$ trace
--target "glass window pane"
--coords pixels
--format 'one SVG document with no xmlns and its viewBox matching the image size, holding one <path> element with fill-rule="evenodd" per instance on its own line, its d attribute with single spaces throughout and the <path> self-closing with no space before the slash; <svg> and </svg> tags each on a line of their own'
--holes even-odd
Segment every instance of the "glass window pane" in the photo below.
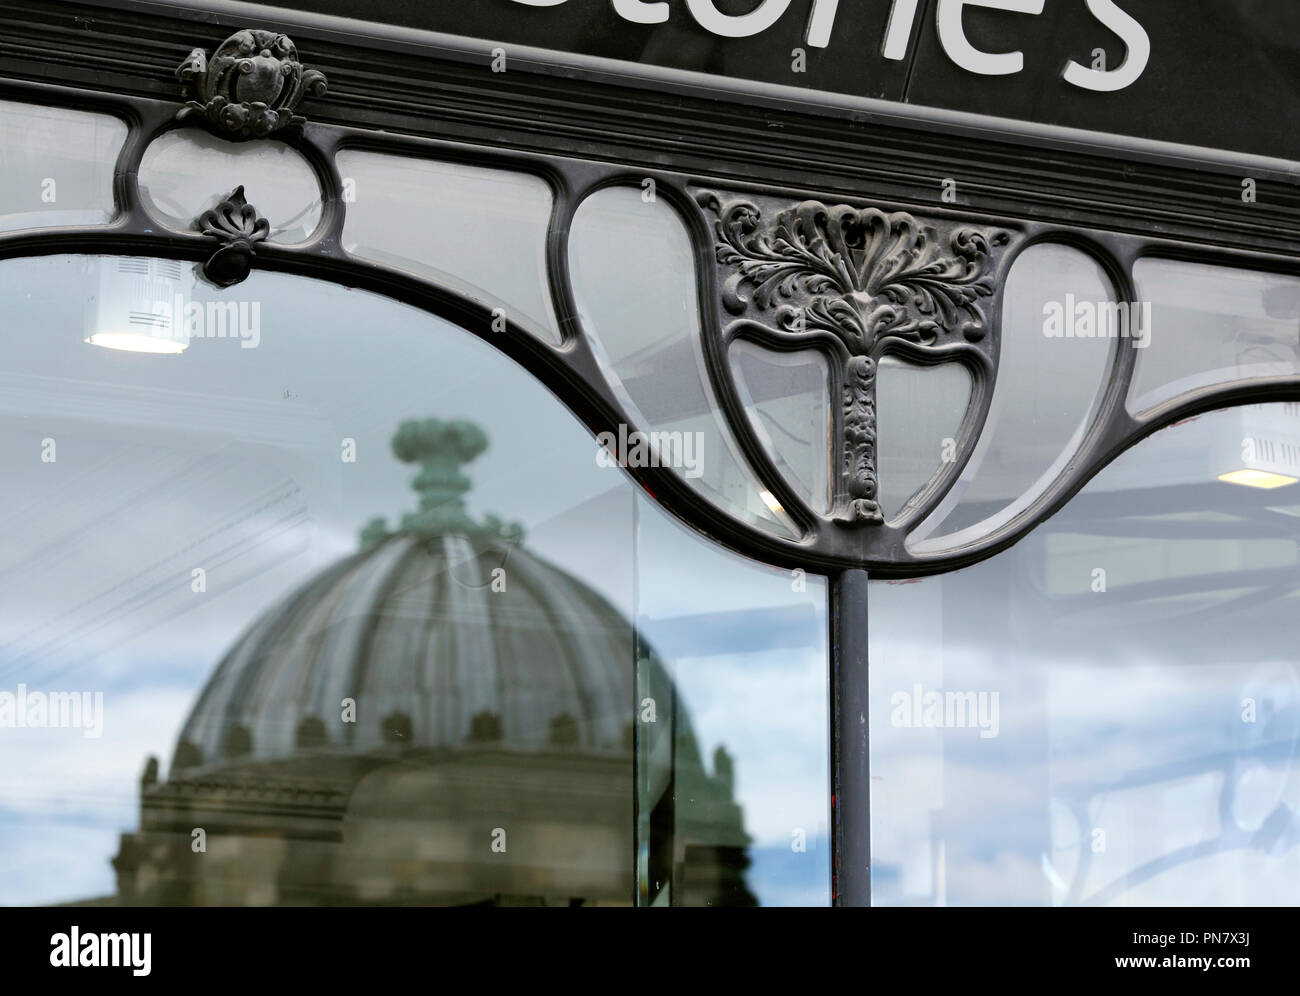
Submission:
<svg viewBox="0 0 1300 996">
<path fill-rule="evenodd" d="M 1142 442 L 1099 474 L 1064 509 L 1013 548 L 976 567 L 907 584 L 873 583 L 870 609 L 873 895 L 880 905 L 1291 905 L 1300 885 L 1300 659 L 1295 636 L 1300 602 L 1300 405 L 1274 404 L 1222 411 L 1179 424 Z M 1240 469 L 1278 468 L 1243 459 L 1243 438 L 1274 449 L 1295 446 L 1289 480 L 1225 477 Z"/>
<path fill-rule="evenodd" d="M 85 343 L 105 268 L 117 279 L 119 261 L 53 257 L 0 263 L 7 361 L 0 393 L 1 516 L 10 529 L 1 570 L 0 720 L 17 697 L 82 692 L 103 697 L 98 727 L 6 729 L 0 785 L 0 898 L 9 903 L 77 902 L 110 895 L 125 903 L 632 903 L 632 491 L 622 471 L 598 466 L 593 436 L 531 377 L 481 341 L 419 311 L 365 293 L 259 271 L 233 291 L 190 288 L 192 303 L 236 302 L 237 321 L 258 335 L 194 336 L 168 356 Z M 188 862 L 192 827 L 205 827 L 211 845 L 203 863 Z M 493 851 L 495 829 L 504 830 L 507 851 Z M 221 801 L 248 792 L 237 808 Z"/>
<path fill-rule="evenodd" d="M 601 463 L 593 435 L 532 377 L 481 340 L 423 312 L 365 292 L 264 271 L 226 292 L 194 280 L 192 263 L 130 257 L 53 256 L 0 262 L 7 367 L 0 375 L 0 517 L 9 530 L 0 574 L 0 726 L 7 748 L 0 780 L 0 902 L 150 904 L 632 904 L 638 900 L 636 734 L 644 686 L 659 700 L 667 766 L 652 751 L 641 770 L 667 772 L 675 818 L 654 823 L 653 843 L 670 861 L 673 903 L 823 902 L 828 892 L 825 580 L 748 564 L 669 519 L 632 487 L 624 470 Z M 192 861 L 193 828 L 206 832 L 205 860 Z"/>
<path fill-rule="evenodd" d="M 116 160 L 127 135 L 126 123 L 110 115 L 0 100 L 0 173 L 5 179 L 0 188 L 0 232 L 56 226 L 102 225 L 110 222 L 116 213 L 112 184 Z"/>
<path fill-rule="evenodd" d="M 791 573 L 720 552 L 640 497 L 636 573 L 642 661 L 638 678 L 639 719 L 638 848 L 641 902 L 654 905 L 828 905 L 830 901 L 830 773 L 827 585 L 823 578 L 791 579 Z"/>
<path fill-rule="evenodd" d="M 1063 245 L 1042 244 L 1028 248 L 1013 265 L 1004 288 L 1001 349 L 996 383 L 989 414 L 973 455 L 957 482 L 935 511 L 908 536 L 908 549 L 915 554 L 937 553 L 984 536 L 1015 516 L 1051 484 L 1073 455 L 1091 423 L 1115 349 L 1115 341 L 1098 333 L 1097 318 L 1115 298 L 1112 287 L 1100 265 L 1085 253 Z"/>
<path fill-rule="evenodd" d="M 756 435 L 773 457 L 789 484 L 815 512 L 827 513 L 831 502 L 831 446 L 832 416 L 830 408 L 829 371 L 825 356 L 815 351 L 776 352 L 739 339 L 729 350 L 732 373 Z"/>
<path fill-rule="evenodd" d="M 503 306 L 509 317 L 545 340 L 557 344 L 561 341 L 549 291 L 546 245 L 553 203 L 551 187 L 539 177 L 523 173 L 346 149 L 337 155 L 337 165 L 349 190 L 343 247 L 353 255 L 412 273 L 493 306 Z"/>
<path fill-rule="evenodd" d="M 1135 263 L 1134 278 L 1139 298 L 1151 308 L 1149 345 L 1139 353 L 1127 407 L 1137 414 L 1191 390 L 1232 381 L 1271 376 L 1300 374 L 1300 277 L 1164 259 L 1144 258 Z"/>
<path fill-rule="evenodd" d="M 798 536 L 796 525 L 757 479 L 721 415 L 707 374 L 701 344 L 694 257 L 689 234 L 679 216 L 665 202 L 644 202 L 639 188 L 607 188 L 592 195 L 579 207 L 572 226 L 570 254 L 574 292 L 583 327 L 609 381 L 640 425 L 627 429 L 668 433 L 684 443 L 654 457 L 678 472 L 706 498 L 733 515 L 786 537 Z"/>
<path fill-rule="evenodd" d="M 907 508 L 908 503 L 939 473 L 944 463 L 955 459 L 955 447 L 970 404 L 972 381 L 969 371 L 959 363 L 924 366 L 886 356 L 879 362 L 877 378 L 877 456 L 879 468 L 880 505 L 887 518 L 894 518 Z"/>
<path fill-rule="evenodd" d="M 143 155 L 138 176 L 143 204 L 156 219 L 173 230 L 190 232 L 199 216 L 227 198 L 236 187 L 243 185 L 246 199 L 271 226 L 270 242 L 293 243 L 305 241 L 317 228 L 322 215 L 321 192 L 313 170 L 301 154 L 283 143 L 271 140 L 236 143 L 220 139 L 196 127 L 169 131 L 151 143 Z"/>
</svg>

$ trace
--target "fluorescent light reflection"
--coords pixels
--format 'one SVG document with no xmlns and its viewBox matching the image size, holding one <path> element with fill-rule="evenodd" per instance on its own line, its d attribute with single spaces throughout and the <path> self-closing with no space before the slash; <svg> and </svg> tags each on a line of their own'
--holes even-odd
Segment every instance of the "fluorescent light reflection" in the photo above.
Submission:
<svg viewBox="0 0 1300 996">
<path fill-rule="evenodd" d="M 187 348 L 188 342 L 184 340 L 148 335 L 139 333 L 99 332 L 91 335 L 85 339 L 87 343 L 104 348 L 132 352 L 160 354 L 180 354 Z"/>
<path fill-rule="evenodd" d="M 1273 489 L 1296 483 L 1298 478 L 1270 472 L 1250 469 L 1242 469 L 1220 475 L 1219 480 L 1229 483 L 1264 489 Z"/>
</svg>

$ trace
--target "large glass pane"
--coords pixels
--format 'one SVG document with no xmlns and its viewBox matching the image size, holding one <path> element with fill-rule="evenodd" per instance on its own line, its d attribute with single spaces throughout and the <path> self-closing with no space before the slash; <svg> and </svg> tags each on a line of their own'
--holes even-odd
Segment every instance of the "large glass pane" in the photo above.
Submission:
<svg viewBox="0 0 1300 996">
<path fill-rule="evenodd" d="M 0 100 L 0 183 L 0 232 L 54 226 L 97 225 L 109 223 L 116 214 L 112 183 L 116 160 L 127 135 L 126 123 L 110 115 Z"/>
<path fill-rule="evenodd" d="M 1012 266 L 1003 293 L 1002 336 L 996 383 L 989 413 L 971 459 L 941 505 L 908 537 L 908 548 L 915 554 L 938 553 L 989 534 L 1023 510 L 1054 481 L 1073 455 L 1091 423 L 1118 340 L 1116 326 L 1106 324 L 1115 295 L 1103 269 L 1092 257 L 1069 246 L 1043 244 L 1029 247 Z"/>
<path fill-rule="evenodd" d="M 343 247 L 355 256 L 408 271 L 492 306 L 501 306 L 508 317 L 547 341 L 559 343 L 560 336 L 550 297 L 546 248 L 554 196 L 549 185 L 540 177 L 516 172 L 346 149 L 337 155 L 337 164 L 344 181 L 347 210 Z"/>
<path fill-rule="evenodd" d="M 631 490 L 621 472 L 599 466 L 593 437 L 533 379 L 484 343 L 417 310 L 341 287 L 262 272 L 225 294 L 198 284 L 184 293 L 203 313 L 181 351 L 164 354 L 89 344 L 106 285 L 152 279 L 170 295 L 180 267 L 168 261 L 51 257 L 0 264 L 7 369 L 0 375 L 0 514 L 8 535 L 0 568 L 0 722 L 6 761 L 0 774 L 0 901 L 38 903 L 103 899 L 126 903 L 632 903 L 633 895 Z M 35 704 L 66 695 L 87 706 L 70 726 Z M 216 336 L 215 303 L 236 305 L 231 326 Z M 208 849 L 200 861 L 191 849 L 193 830 L 203 830 Z"/>
<path fill-rule="evenodd" d="M 873 895 L 877 904 L 1292 905 L 1300 891 L 1300 643 L 1300 405 L 1275 404 L 1217 412 L 1163 431 L 1122 456 L 1087 485 L 1064 509 L 1015 547 L 974 568 L 906 584 L 874 583 L 871 593 Z"/>
<path fill-rule="evenodd" d="M 797 536 L 797 527 L 753 472 L 721 414 L 707 373 L 701 343 L 693 247 L 683 221 L 667 203 L 644 200 L 639 188 L 607 188 L 592 195 L 578 209 L 572 227 L 570 249 L 573 286 L 582 325 L 612 386 L 638 424 L 625 432 L 656 432 L 666 442 L 649 457 L 677 471 L 692 487 L 730 514 L 787 537 Z"/>
<path fill-rule="evenodd" d="M 227 198 L 236 187 L 243 186 L 245 198 L 270 224 L 269 242 L 294 243 L 305 241 L 317 228 L 322 214 L 321 193 L 315 173 L 301 154 L 281 142 L 270 140 L 237 143 L 223 140 L 195 127 L 169 131 L 152 142 L 143 155 L 139 172 L 140 193 L 145 206 L 161 223 L 174 230 L 192 232 L 197 217 Z"/>
<path fill-rule="evenodd" d="M 640 730 L 671 730 L 666 771 L 677 818 L 656 823 L 655 846 L 670 856 L 675 903 L 776 903 L 827 895 L 825 760 L 827 756 L 825 582 L 749 565 L 664 517 L 604 460 L 593 436 L 534 379 L 479 339 L 415 309 L 350 289 L 262 271 L 225 293 L 194 280 L 192 265 L 161 259 L 53 256 L 0 263 L 6 369 L 0 376 L 0 516 L 8 535 L 0 565 L 0 847 L 0 902 L 151 904 L 630 904 L 638 901 L 635 755 L 642 685 L 662 702 L 661 724 Z M 719 642 L 739 622 L 746 639 L 729 648 Z M 788 750 L 767 747 L 792 730 Z"/>
<path fill-rule="evenodd" d="M 830 901 L 830 774 L 827 582 L 720 553 L 640 497 L 636 574 L 642 654 L 652 651 L 666 663 L 662 670 L 642 667 L 639 673 L 638 861 L 641 903 L 655 905 L 828 905 Z"/>
<path fill-rule="evenodd" d="M 1134 413 L 1148 410 L 1185 392 L 1226 382 L 1269 376 L 1300 374 L 1300 277 L 1158 258 L 1144 258 L 1135 263 L 1134 274 L 1139 300 L 1151 309 L 1149 345 L 1140 352 L 1127 405 Z"/>
</svg>

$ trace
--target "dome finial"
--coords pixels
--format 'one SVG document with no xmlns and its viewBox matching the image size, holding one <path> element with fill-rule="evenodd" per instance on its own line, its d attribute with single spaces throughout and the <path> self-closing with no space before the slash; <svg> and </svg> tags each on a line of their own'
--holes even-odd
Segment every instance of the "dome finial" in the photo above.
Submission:
<svg viewBox="0 0 1300 996">
<path fill-rule="evenodd" d="M 522 529 L 515 524 L 505 525 L 497 516 L 488 515 L 482 524 L 475 522 L 466 511 L 464 496 L 471 487 L 471 480 L 461 472 L 462 465 L 471 462 L 487 449 L 489 440 L 483 429 L 471 421 L 428 418 L 402 421 L 391 440 L 392 452 L 403 462 L 419 464 L 420 469 L 411 482 L 419 497 L 419 509 L 402 516 L 399 532 L 430 537 L 453 532 L 487 531 L 513 541 L 522 539 Z M 374 518 L 361 532 L 361 546 L 368 547 L 383 541 L 389 534 L 383 518 Z"/>
<path fill-rule="evenodd" d="M 468 421 L 445 421 L 430 418 L 402 422 L 392 440 L 393 454 L 402 461 L 419 464 L 421 469 L 412 482 L 419 497 L 419 510 L 403 516 L 402 527 L 404 531 L 430 535 L 475 527 L 465 510 L 464 496 L 471 486 L 471 480 L 460 472 L 460 467 L 476 458 L 487 448 L 488 440 L 482 429 Z"/>
</svg>

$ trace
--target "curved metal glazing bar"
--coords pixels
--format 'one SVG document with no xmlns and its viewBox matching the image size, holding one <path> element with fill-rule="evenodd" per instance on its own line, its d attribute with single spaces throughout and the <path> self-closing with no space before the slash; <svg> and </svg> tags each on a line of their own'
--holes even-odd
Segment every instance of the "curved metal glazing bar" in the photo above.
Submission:
<svg viewBox="0 0 1300 996">
<path fill-rule="evenodd" d="M 916 554 L 931 554 L 980 541 L 1029 507 L 1065 470 L 1097 415 L 1116 348 L 1116 339 L 1097 335 L 1097 314 L 1107 312 L 1117 296 L 1105 272 L 1092 256 L 1070 246 L 1042 243 L 1028 247 L 1012 265 L 1004 293 L 1003 326 L 997 380 L 990 408 L 972 459 L 936 510 L 908 536 L 908 550 Z"/>
<path fill-rule="evenodd" d="M 831 414 L 828 363 L 823 354 L 810 350 L 783 353 L 769 350 L 749 341 L 736 341 L 729 350 L 730 369 L 755 435 L 772 454 L 786 481 L 817 514 L 827 514 L 832 498 L 830 444 L 833 420 Z"/>
<path fill-rule="evenodd" d="M 112 221 L 116 213 L 113 191 L 114 163 L 129 133 L 124 121 L 112 115 L 59 107 L 28 104 L 0 100 L 0 232 L 64 226 L 104 225 Z"/>
<path fill-rule="evenodd" d="M 957 445 L 975 390 L 969 370 L 956 362 L 927 367 L 894 357 L 883 358 L 878 369 L 878 460 L 880 468 L 880 503 L 887 519 L 894 520 L 909 513 L 922 498 L 928 487 L 957 457 Z"/>
<path fill-rule="evenodd" d="M 145 207 L 159 222 L 176 231 L 191 232 L 199 215 L 216 207 L 237 187 L 242 186 L 248 202 L 257 206 L 269 222 L 268 242 L 293 244 L 305 241 L 316 231 L 322 217 L 322 193 L 315 171 L 300 153 L 281 142 L 269 139 L 242 143 L 229 142 L 194 127 L 167 131 L 148 145 L 139 167 L 139 191 Z"/>
<path fill-rule="evenodd" d="M 522 172 L 345 148 L 336 155 L 347 210 L 343 248 L 353 256 L 411 272 L 427 280 L 439 282 L 479 301 L 502 306 L 506 315 L 546 341 L 557 345 L 562 341 L 549 292 L 546 242 L 555 198 L 549 184 L 538 176 Z"/>
<path fill-rule="evenodd" d="M 644 304 L 633 320 L 651 328 L 666 299 L 700 325 L 679 382 L 715 407 L 711 429 L 725 442 L 708 450 L 698 479 L 669 466 L 627 466 L 642 488 L 683 522 L 740 552 L 781 566 L 817 571 L 864 565 L 876 578 L 925 576 L 976 563 L 1010 546 L 1068 502 L 1087 480 L 1128 448 L 1162 426 L 1227 405 L 1300 398 L 1300 374 L 1257 376 L 1193 388 L 1135 416 L 1125 406 L 1138 349 L 1116 349 L 1096 402 L 1097 414 L 1060 472 L 1031 480 L 1016 509 L 988 509 L 974 532 L 946 533 L 929 549 L 906 544 L 908 533 L 934 510 L 971 461 L 993 394 L 1008 269 L 1027 245 L 1056 242 L 1087 249 L 1127 300 L 1132 300 L 1131 267 L 1144 256 L 1297 276 L 1300 262 L 1290 257 L 933 209 L 923 216 L 888 205 L 805 200 L 785 189 L 703 190 L 682 174 L 653 171 L 660 197 L 680 213 L 670 272 L 693 273 L 656 295 L 656 255 L 637 246 L 637 227 L 604 233 L 604 272 Z M 31 100 L 37 117 L 54 105 L 94 109 L 130 124 L 111 176 L 117 211 L 98 210 L 92 225 L 0 233 L 0 258 L 65 252 L 149 257 L 151 275 L 174 279 L 165 261 L 199 262 L 210 283 L 233 287 L 256 270 L 296 273 L 385 294 L 456 323 L 517 361 L 597 434 L 654 427 L 619 376 L 600 337 L 582 336 L 571 271 L 575 211 L 592 192 L 620 184 L 634 186 L 638 204 L 646 174 L 624 166 L 308 122 L 295 113 L 298 101 L 319 82 L 303 67 L 286 104 L 263 111 L 220 91 L 224 77 L 196 50 L 181 68 L 204 79 L 190 103 L 6 81 L 5 96 Z M 279 204 L 249 204 L 238 187 L 185 233 L 162 226 L 145 210 L 138 177 L 148 144 L 175 128 L 180 115 L 231 138 L 259 140 L 273 133 L 310 163 L 322 192 L 321 221 L 304 242 L 290 245 L 265 239 Z M 821 513 L 814 474 L 801 484 L 792 460 L 746 411 L 747 374 L 732 375 L 732 346 L 744 342 L 781 355 L 817 350 L 825 360 L 832 416 L 829 511 Z M 895 360 L 939 369 L 958 363 L 972 379 L 967 414 L 955 439 L 955 458 L 916 491 L 928 468 L 897 464 L 897 432 L 916 429 L 894 397 Z M 446 207 L 462 229 L 437 239 L 410 222 L 406 205 L 382 181 L 382 172 L 340 174 L 339 164 L 361 163 L 408 171 L 404 190 L 417 203 L 424 178 L 444 203 L 456 185 L 438 178 L 505 181 L 487 215 L 454 201 Z M 415 255 L 434 246 L 437 260 L 371 258 L 354 227 L 367 217 L 378 241 L 387 218 Z M 1077 285 L 1063 290 L 1109 308 L 1111 291 L 1081 294 Z M 456 268 L 469 260 L 489 287 L 475 285 Z M 508 220 L 510 238 L 488 238 L 495 218 Z M 744 490 L 740 502 L 718 497 L 728 485 Z M 623 336 L 621 316 L 599 333 Z M 960 409 L 965 384 L 943 402 Z M 644 263 L 619 269 L 617 253 Z M 1265 313 L 1279 303 L 1266 294 Z M 709 463 L 720 454 L 725 473 Z"/>
<path fill-rule="evenodd" d="M 591 194 L 575 211 L 569 239 L 569 261 L 579 319 L 606 378 L 638 425 L 622 427 L 615 442 L 615 457 L 629 466 L 650 461 L 670 468 L 710 501 L 742 521 L 793 539 L 800 532 L 766 484 L 759 479 L 738 446 L 710 382 L 702 349 L 694 257 L 688 232 L 679 215 L 662 200 L 646 201 L 638 188 L 609 187 Z M 644 441 L 632 436 L 639 430 L 654 434 Z"/>
<path fill-rule="evenodd" d="M 1134 278 L 1141 314 L 1145 316 L 1147 346 L 1139 353 L 1128 402 L 1130 412 L 1146 412 L 1187 392 L 1226 383 L 1269 377 L 1300 375 L 1300 277 L 1181 260 L 1146 257 L 1134 265 Z"/>
</svg>

